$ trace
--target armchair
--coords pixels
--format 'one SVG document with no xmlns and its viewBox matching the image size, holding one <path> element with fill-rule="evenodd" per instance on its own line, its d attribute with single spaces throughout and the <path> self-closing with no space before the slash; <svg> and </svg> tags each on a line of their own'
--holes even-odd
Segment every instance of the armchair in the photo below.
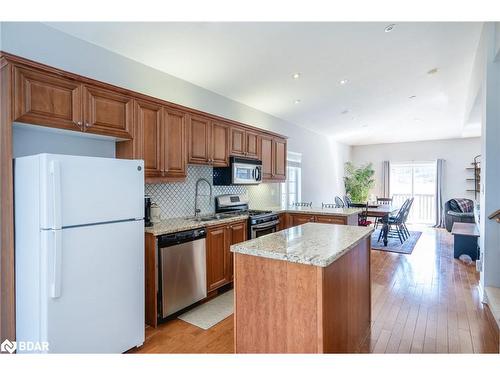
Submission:
<svg viewBox="0 0 500 375">
<path fill-rule="evenodd" d="M 474 202 L 469 199 L 451 199 L 444 204 L 445 225 L 448 232 L 451 232 L 454 222 L 475 223 L 474 212 Z"/>
</svg>

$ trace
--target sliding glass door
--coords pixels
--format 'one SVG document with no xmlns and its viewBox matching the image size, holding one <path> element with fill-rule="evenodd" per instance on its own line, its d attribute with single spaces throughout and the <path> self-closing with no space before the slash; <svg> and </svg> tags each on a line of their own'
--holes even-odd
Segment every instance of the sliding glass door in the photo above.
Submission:
<svg viewBox="0 0 500 375">
<path fill-rule="evenodd" d="M 429 162 L 391 162 L 390 173 L 390 193 L 394 200 L 395 205 L 401 206 L 407 198 L 414 197 L 414 202 L 408 218 L 408 222 L 415 223 L 434 224 L 435 220 L 436 195 L 436 161 Z"/>
</svg>

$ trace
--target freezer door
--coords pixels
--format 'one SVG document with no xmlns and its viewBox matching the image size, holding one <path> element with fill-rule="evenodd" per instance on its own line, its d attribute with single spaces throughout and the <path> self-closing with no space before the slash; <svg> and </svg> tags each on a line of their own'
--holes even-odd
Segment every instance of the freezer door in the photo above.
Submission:
<svg viewBox="0 0 500 375">
<path fill-rule="evenodd" d="M 49 344 L 49 353 L 121 353 L 144 342 L 144 222 L 136 221 L 70 228 L 57 231 L 42 231 L 43 255 L 46 268 L 42 299 L 42 336 Z"/>
<path fill-rule="evenodd" d="M 142 219 L 144 215 L 144 172 L 142 160 L 124 160 L 118 159 L 45 154 L 39 156 L 40 170 L 40 201 L 41 229 L 57 229 L 66 227 L 131 219 Z"/>
</svg>

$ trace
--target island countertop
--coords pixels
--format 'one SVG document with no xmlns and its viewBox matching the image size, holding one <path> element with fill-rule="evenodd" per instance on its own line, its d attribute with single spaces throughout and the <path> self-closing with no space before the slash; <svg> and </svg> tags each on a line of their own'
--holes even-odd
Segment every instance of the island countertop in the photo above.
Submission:
<svg viewBox="0 0 500 375">
<path fill-rule="evenodd" d="M 290 262 L 323 267 L 327 267 L 355 246 L 361 241 L 372 234 L 374 228 L 345 225 L 312 223 L 308 223 L 294 227 L 231 246 L 231 252 L 267 258 L 283 260 Z"/>
</svg>

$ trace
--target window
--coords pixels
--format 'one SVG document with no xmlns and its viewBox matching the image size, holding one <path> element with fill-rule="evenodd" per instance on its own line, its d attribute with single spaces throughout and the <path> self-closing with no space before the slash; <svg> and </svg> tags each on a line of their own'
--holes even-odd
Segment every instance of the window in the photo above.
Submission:
<svg viewBox="0 0 500 375">
<path fill-rule="evenodd" d="M 290 205 L 295 202 L 301 202 L 301 153 L 289 152 L 287 154 L 287 181 L 281 184 L 281 202 L 282 206 L 286 206 Z"/>
<path fill-rule="evenodd" d="M 391 162 L 390 169 L 390 193 L 394 200 L 394 205 L 401 206 L 406 199 L 413 197 L 414 201 L 408 218 L 408 222 L 430 224 L 435 222 L 436 193 L 436 161 L 429 162 Z"/>
</svg>

